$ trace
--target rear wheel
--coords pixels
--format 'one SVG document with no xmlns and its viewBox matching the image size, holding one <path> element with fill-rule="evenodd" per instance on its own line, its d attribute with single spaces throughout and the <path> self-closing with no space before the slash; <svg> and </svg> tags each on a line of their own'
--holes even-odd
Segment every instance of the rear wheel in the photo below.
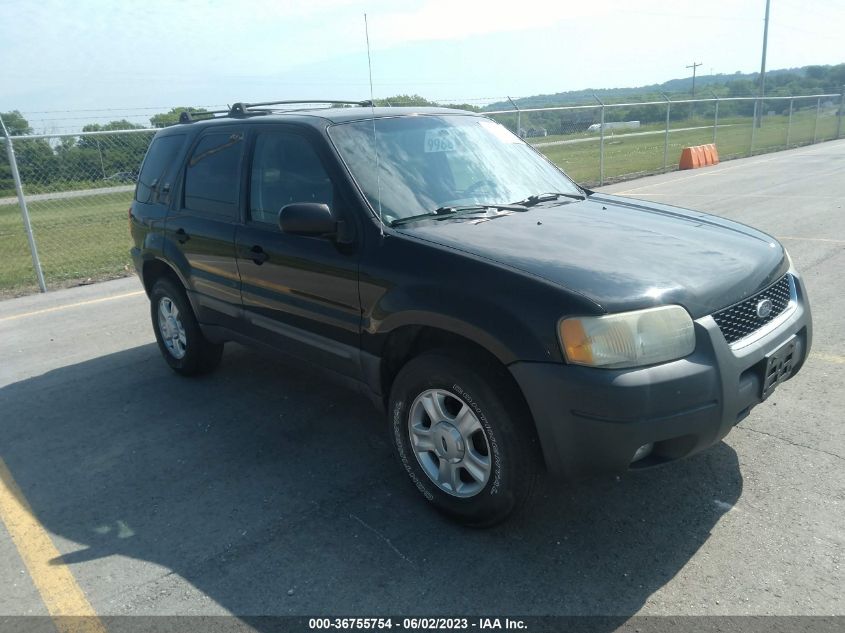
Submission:
<svg viewBox="0 0 845 633">
<path fill-rule="evenodd" d="M 487 359 L 470 356 L 459 359 L 446 352 L 436 351 L 426 353 L 411 360 L 400 371 L 393 384 L 390 401 L 391 435 L 398 456 L 410 478 L 422 495 L 440 511 L 467 525 L 482 527 L 498 523 L 527 502 L 535 485 L 541 465 L 536 439 L 527 412 L 502 373 L 505 369 L 491 367 Z"/>
<path fill-rule="evenodd" d="M 212 343 L 205 338 L 198 324 L 183 287 L 169 278 L 162 278 L 155 282 L 151 294 L 151 319 L 156 338 L 161 352 L 165 360 L 174 371 L 183 375 L 195 375 L 212 372 L 219 364 L 222 356 L 223 344 Z"/>
</svg>

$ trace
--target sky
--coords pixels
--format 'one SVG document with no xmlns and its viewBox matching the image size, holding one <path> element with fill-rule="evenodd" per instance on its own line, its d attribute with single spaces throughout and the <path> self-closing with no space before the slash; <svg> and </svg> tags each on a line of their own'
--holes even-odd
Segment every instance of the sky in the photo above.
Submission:
<svg viewBox="0 0 845 633">
<path fill-rule="evenodd" d="M 289 99 L 364 99 L 370 97 L 364 19 L 366 11 L 371 49 L 374 96 L 415 93 L 436 100 L 482 104 L 505 98 L 578 89 L 638 86 L 690 75 L 685 66 L 700 61 L 699 74 L 759 71 L 765 0 L 584 1 L 476 0 L 247 0 L 143 0 L 132 2 L 89 0 L 0 0 L 0 111 L 21 110 L 39 132 L 71 131 L 77 121 L 102 122 L 125 116 L 143 124 L 150 114 L 178 105 L 224 105 L 232 102 Z M 767 69 L 845 62 L 845 0 L 772 0 Z"/>
</svg>

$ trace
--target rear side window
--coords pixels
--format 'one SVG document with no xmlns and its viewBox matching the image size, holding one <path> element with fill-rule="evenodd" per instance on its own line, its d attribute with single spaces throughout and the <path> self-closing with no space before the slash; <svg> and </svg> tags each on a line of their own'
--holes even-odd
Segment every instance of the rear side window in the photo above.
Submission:
<svg viewBox="0 0 845 633">
<path fill-rule="evenodd" d="M 186 170 L 184 206 L 189 210 L 232 218 L 236 218 L 238 214 L 241 157 L 243 150 L 243 134 L 239 132 L 235 133 L 226 132 L 206 134 L 199 142 L 193 151 Z"/>
<path fill-rule="evenodd" d="M 155 138 L 149 147 L 140 172 L 136 189 L 136 199 L 140 202 L 151 202 L 153 192 L 163 177 L 166 170 L 172 166 L 185 140 L 185 135 L 179 134 L 174 134 Z"/>
</svg>

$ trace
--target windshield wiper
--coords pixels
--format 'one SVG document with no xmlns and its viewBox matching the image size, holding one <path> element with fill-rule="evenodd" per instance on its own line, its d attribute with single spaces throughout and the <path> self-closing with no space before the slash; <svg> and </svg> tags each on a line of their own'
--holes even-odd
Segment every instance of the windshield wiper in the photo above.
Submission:
<svg viewBox="0 0 845 633">
<path fill-rule="evenodd" d="M 569 198 L 576 200 L 585 200 L 586 198 L 583 194 L 577 193 L 547 192 L 549 193 L 542 193 L 529 196 L 523 200 L 516 202 L 512 204 L 530 207 L 543 202 L 553 201 L 562 197 Z"/>
<path fill-rule="evenodd" d="M 431 212 L 400 218 L 391 222 L 390 226 L 396 226 L 419 220 L 427 219 L 444 219 L 455 215 L 476 212 L 486 211 L 492 209 L 499 210 L 523 212 L 527 210 L 526 206 L 521 204 L 475 204 L 471 205 L 447 206 L 440 207 Z M 441 218 L 438 216 L 445 216 Z"/>
<path fill-rule="evenodd" d="M 425 219 L 430 219 L 436 216 L 452 214 L 455 212 L 453 208 L 449 207 L 441 207 L 433 211 L 415 215 L 399 218 L 390 222 L 391 227 L 396 226 L 415 221 Z"/>
<path fill-rule="evenodd" d="M 477 204 L 456 206 L 440 207 L 434 213 L 463 213 L 475 211 L 485 211 L 490 209 L 523 212 L 527 210 L 525 206 L 518 203 L 503 203 L 499 204 Z"/>
</svg>

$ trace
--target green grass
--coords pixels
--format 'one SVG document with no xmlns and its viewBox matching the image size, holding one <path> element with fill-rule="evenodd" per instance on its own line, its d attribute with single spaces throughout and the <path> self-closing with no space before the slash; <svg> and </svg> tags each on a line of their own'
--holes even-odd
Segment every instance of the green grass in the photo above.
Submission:
<svg viewBox="0 0 845 633">
<path fill-rule="evenodd" d="M 597 141 L 601 138 L 598 132 L 577 131 L 569 133 L 555 134 L 544 137 L 531 137 L 526 139 L 529 143 L 540 144 L 558 141 L 563 141 L 581 138 L 592 139 Z M 692 127 L 703 127 L 702 133 L 712 135 L 713 118 L 711 114 L 708 118 L 697 117 L 693 119 L 670 120 L 670 130 L 682 129 Z M 615 136 L 632 133 L 649 132 L 663 132 L 665 128 L 665 119 L 656 122 L 643 124 L 638 128 L 607 130 L 605 136 L 606 141 L 611 139 Z M 751 122 L 749 117 L 731 116 L 733 117 L 720 117 L 718 122 L 720 130 L 725 127 L 737 124 L 743 124 L 747 125 Z"/>
<path fill-rule="evenodd" d="M 70 282 L 113 277 L 124 273 L 132 267 L 129 252 L 128 209 L 133 192 L 114 193 L 34 202 L 28 204 L 33 230 L 47 285 L 53 287 L 66 285 Z M 0 210 L 0 294 L 17 294 L 36 289 L 37 285 L 19 207 L 15 205 L 1 205 Z"/>
<path fill-rule="evenodd" d="M 663 171 L 665 134 L 656 133 L 642 136 L 605 136 L 605 182 L 619 180 L 635 176 Z M 545 146 L 538 149 L 560 166 L 575 180 L 587 185 L 596 185 L 599 181 L 599 138 L 594 138 L 590 141 L 554 146 Z M 789 136 L 789 147 L 812 143 L 815 134 L 817 141 L 836 139 L 838 121 L 835 116 L 821 116 L 816 127 L 815 111 L 802 111 L 794 113 Z M 722 127 L 722 120 L 717 130 L 716 143 L 720 158 L 724 160 L 751 155 L 752 122 L 750 118 L 732 118 L 729 125 Z M 765 118 L 762 126 L 754 132 L 754 154 L 787 149 L 788 116 L 771 116 Z M 667 170 L 677 169 L 683 147 L 713 142 L 713 126 L 696 130 L 670 132 L 667 156 Z M 564 137 L 554 137 L 560 140 L 583 137 L 583 133 Z M 674 125 L 671 127 L 693 127 L 688 125 Z"/>
<path fill-rule="evenodd" d="M 90 279 L 102 279 L 122 275 L 131 269 L 127 212 L 132 196 L 131 191 L 33 202 L 29 203 L 29 210 L 47 284 L 52 288 Z M 0 205 L 0 295 L 20 294 L 38 289 L 18 205 Z M 659 133 L 642 136 L 621 137 L 617 134 L 605 136 L 605 182 L 663 171 L 664 135 Z M 577 181 L 587 185 L 596 185 L 599 180 L 599 137 L 591 136 L 591 141 L 538 148 Z M 836 138 L 838 119 L 829 112 L 823 112 L 816 125 L 815 109 L 795 111 L 789 136 L 789 147 L 812 143 L 814 136 L 819 141 Z M 717 146 L 722 160 L 749 155 L 752 127 L 750 118 L 722 119 L 717 132 Z M 787 116 L 766 116 L 762 126 L 754 132 L 754 154 L 785 149 L 787 145 Z M 683 147 L 713 142 L 712 126 L 698 130 L 671 132 L 669 138 L 667 169 L 676 170 Z M 530 140 L 537 142 L 574 139 L 588 136 L 583 133 Z M 702 120 L 673 122 L 671 128 L 695 127 Z M 660 129 L 661 123 L 636 130 Z"/>
</svg>

